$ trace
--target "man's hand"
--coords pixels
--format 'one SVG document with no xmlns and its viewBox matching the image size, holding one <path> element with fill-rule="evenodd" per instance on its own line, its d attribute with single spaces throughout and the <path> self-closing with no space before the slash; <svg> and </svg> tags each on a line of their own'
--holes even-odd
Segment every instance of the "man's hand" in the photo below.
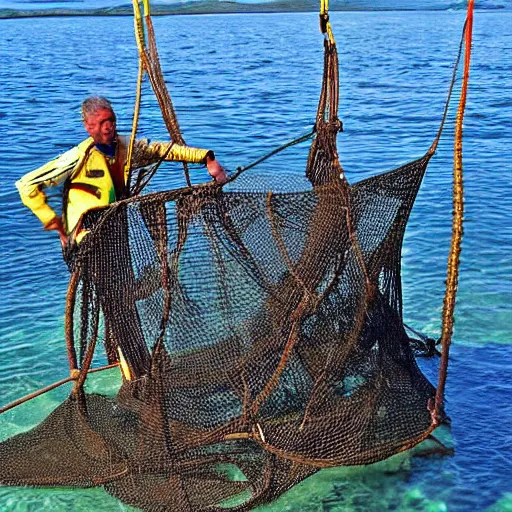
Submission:
<svg viewBox="0 0 512 512">
<path fill-rule="evenodd" d="M 68 241 L 68 238 L 65 232 L 64 227 L 60 218 L 56 216 L 43 228 L 46 230 L 55 230 L 58 232 L 60 240 L 62 247 L 65 247 Z"/>
<path fill-rule="evenodd" d="M 208 154 L 206 158 L 206 164 L 208 172 L 215 180 L 217 183 L 222 184 L 227 181 L 227 175 L 225 171 L 219 162 L 213 158 Z"/>
</svg>

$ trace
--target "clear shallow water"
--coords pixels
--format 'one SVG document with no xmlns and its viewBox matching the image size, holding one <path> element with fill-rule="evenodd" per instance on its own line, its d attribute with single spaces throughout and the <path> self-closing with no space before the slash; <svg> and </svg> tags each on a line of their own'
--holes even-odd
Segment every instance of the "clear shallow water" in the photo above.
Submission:
<svg viewBox="0 0 512 512">
<path fill-rule="evenodd" d="M 454 342 L 447 394 L 456 455 L 448 459 L 420 459 L 403 456 L 369 468 L 335 468 L 312 477 L 265 510 L 280 511 L 398 510 L 481 511 L 512 510 L 511 309 L 512 242 L 510 99 L 512 51 L 511 14 L 476 13 L 470 89 L 465 124 L 466 220 Z M 21 204 L 13 181 L 85 137 L 78 113 L 81 100 L 89 94 L 104 94 L 113 100 L 124 131 L 130 128 L 137 64 L 130 18 L 58 18 L 2 21 L 0 52 L 3 74 L 0 102 L 1 174 L 4 185 L 0 193 L 0 399 L 1 405 L 68 375 L 62 322 L 68 273 L 62 261 L 56 237 L 41 230 L 38 221 Z M 187 143 L 215 149 L 222 163 L 230 169 L 246 164 L 276 146 L 309 130 L 314 119 L 322 70 L 322 42 L 315 14 L 173 17 L 155 19 L 162 62 Z M 463 13 L 332 13 L 332 21 L 340 52 L 341 84 L 340 112 L 346 131 L 339 136 L 340 157 L 351 182 L 385 170 L 423 154 L 435 135 L 440 120 L 463 21 Z M 403 272 L 406 322 L 433 337 L 438 337 L 451 221 L 452 124 L 448 125 L 439 149 L 430 166 L 411 218 L 404 245 Z M 130 510 L 99 489 L 89 491 L 13 489 L 0 488 L 0 511 Z M 0 416 L 0 438 L 25 430 L 45 417 L 70 390 L 64 389 Z M 300 188 L 308 146 L 299 146 L 253 171 L 271 175 L 282 186 Z M 141 132 L 156 140 L 166 135 L 153 99 L 146 96 Z M 174 167 L 161 169 L 153 187 L 179 187 L 183 180 Z M 116 381 L 116 373 L 96 378 L 110 386 Z M 206 179 L 203 169 L 194 170 L 196 182 Z M 425 366 L 426 373 L 435 379 L 435 367 Z"/>
</svg>

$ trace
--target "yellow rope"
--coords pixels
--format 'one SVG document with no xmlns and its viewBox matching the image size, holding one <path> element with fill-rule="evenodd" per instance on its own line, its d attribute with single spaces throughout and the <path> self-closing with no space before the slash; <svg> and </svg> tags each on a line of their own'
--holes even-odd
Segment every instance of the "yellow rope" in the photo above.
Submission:
<svg viewBox="0 0 512 512">
<path fill-rule="evenodd" d="M 143 54 L 145 44 L 144 43 L 145 39 L 144 34 L 144 30 L 142 16 L 138 0 L 133 0 L 134 21 L 135 31 L 135 35 L 137 46 L 139 51 L 139 55 Z"/>
<path fill-rule="evenodd" d="M 327 34 L 328 39 L 332 46 L 335 42 L 333 34 L 329 20 L 328 9 L 328 0 L 321 0 L 320 10 L 319 14 L 320 18 L 320 25 L 322 34 Z"/>
<path fill-rule="evenodd" d="M 135 142 L 139 119 L 142 89 L 142 84 L 144 73 L 144 66 L 141 58 L 139 56 L 138 76 L 136 90 L 136 94 L 130 139 L 124 171 L 124 175 L 128 177 L 127 183 L 130 184 L 131 178 L 131 169 L 133 150 Z"/>
<path fill-rule="evenodd" d="M 142 90 L 142 83 L 145 71 L 142 57 L 142 53 L 145 45 L 144 42 L 145 38 L 144 33 L 144 29 L 141 12 L 138 0 L 133 0 L 134 22 L 134 29 L 136 41 L 139 53 L 139 58 L 138 73 L 136 89 L 136 95 L 130 140 L 128 148 L 126 160 L 124 168 L 124 175 L 128 176 L 127 183 L 130 184 L 131 178 L 131 169 L 133 150 L 135 142 L 139 119 Z"/>
</svg>

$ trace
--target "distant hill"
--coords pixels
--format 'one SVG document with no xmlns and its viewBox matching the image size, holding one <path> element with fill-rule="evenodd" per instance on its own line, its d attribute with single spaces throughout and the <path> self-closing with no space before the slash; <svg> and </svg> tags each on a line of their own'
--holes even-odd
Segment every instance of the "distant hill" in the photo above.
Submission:
<svg viewBox="0 0 512 512">
<path fill-rule="evenodd" d="M 273 12 L 288 12 L 317 11 L 319 4 L 319 0 L 159 0 L 153 0 L 152 5 L 152 11 L 153 15 L 220 13 Z M 59 1 L 37 0 L 0 0 L 0 18 L 34 17 L 45 16 L 81 16 L 132 15 L 132 5 L 125 0 L 63 0 Z M 330 11 L 343 10 L 454 10 L 465 9 L 467 0 L 330 0 Z M 476 8 L 480 10 L 512 10 L 512 0 L 476 0 Z"/>
</svg>

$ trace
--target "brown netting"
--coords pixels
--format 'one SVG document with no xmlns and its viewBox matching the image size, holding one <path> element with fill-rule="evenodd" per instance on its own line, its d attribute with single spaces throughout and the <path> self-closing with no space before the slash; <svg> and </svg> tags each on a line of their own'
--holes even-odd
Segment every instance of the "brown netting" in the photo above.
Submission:
<svg viewBox="0 0 512 512">
<path fill-rule="evenodd" d="M 428 156 L 391 172 L 350 186 L 340 179 L 301 193 L 226 192 L 214 184 L 144 196 L 115 204 L 102 214 L 76 254 L 73 265 L 78 284 L 74 313 L 79 365 L 82 369 L 97 337 L 111 344 L 112 334 L 137 379 L 125 383 L 116 399 L 75 394 L 35 430 L 9 440 L 0 447 L 3 484 L 106 486 L 108 492 L 145 510 L 210 510 L 238 493 L 246 505 L 272 499 L 321 466 L 367 464 L 387 457 L 423 440 L 434 427 L 429 405 L 436 392 L 417 367 L 401 318 L 400 249 L 405 225 L 428 161 Z"/>
<path fill-rule="evenodd" d="M 254 178 L 247 189 L 208 184 L 129 198 L 100 211 L 88 212 L 82 226 L 91 229 L 70 260 L 71 276 L 66 314 L 68 352 L 75 385 L 72 395 L 39 426 L 0 444 L 1 485 L 103 487 L 122 501 L 146 511 L 192 512 L 248 509 L 270 501 L 323 466 L 370 464 L 412 447 L 428 437 L 444 416 L 439 400 L 434 408 L 436 389 L 420 371 L 403 324 L 400 267 L 401 248 L 407 220 L 438 138 L 424 157 L 392 171 L 349 186 L 337 156 L 338 67 L 336 48 L 326 16 L 322 17 L 325 45 L 324 77 L 313 142 L 305 171 L 312 188 L 301 192 L 266 191 L 263 177 Z M 117 360 L 120 350 L 129 368 L 116 398 L 84 393 L 83 385 L 98 342 L 104 346 L 110 363 Z"/>
</svg>

